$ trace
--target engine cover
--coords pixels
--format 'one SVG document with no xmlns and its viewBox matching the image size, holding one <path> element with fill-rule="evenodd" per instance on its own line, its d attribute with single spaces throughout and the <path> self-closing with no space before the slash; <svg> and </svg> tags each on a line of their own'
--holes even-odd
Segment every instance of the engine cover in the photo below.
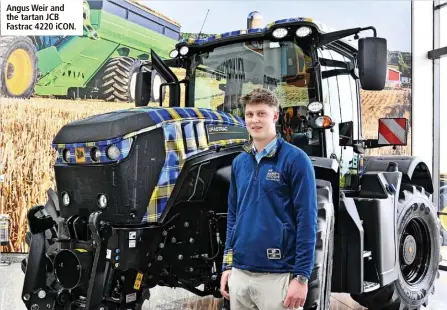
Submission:
<svg viewBox="0 0 447 310">
<path fill-rule="evenodd" d="M 92 212 L 101 211 L 105 220 L 118 224 L 143 223 L 155 223 L 159 221 L 186 161 L 197 156 L 208 154 L 220 148 L 244 143 L 249 137 L 242 118 L 223 112 L 200 108 L 162 108 L 140 107 L 90 117 L 68 124 L 62 128 L 53 140 L 53 145 L 58 154 L 55 171 L 61 217 L 66 218 L 76 215 L 89 216 Z"/>
</svg>

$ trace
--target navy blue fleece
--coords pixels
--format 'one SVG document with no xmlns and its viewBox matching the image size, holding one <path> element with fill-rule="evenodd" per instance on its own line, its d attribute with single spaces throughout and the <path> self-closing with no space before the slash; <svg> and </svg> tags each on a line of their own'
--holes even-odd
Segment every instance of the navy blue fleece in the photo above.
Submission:
<svg viewBox="0 0 447 310">
<path fill-rule="evenodd" d="M 263 157 L 258 165 L 250 146 L 233 161 L 228 203 L 227 235 L 224 254 L 223 269 L 237 268 L 261 272 L 290 272 L 296 275 L 303 275 L 309 278 L 313 269 L 317 227 L 317 208 L 316 185 L 314 169 L 310 159 L 302 150 L 290 144 L 278 136 L 277 145 L 267 156 Z M 272 259 L 267 255 L 268 249 L 280 250 L 281 256 L 277 259 Z"/>
</svg>

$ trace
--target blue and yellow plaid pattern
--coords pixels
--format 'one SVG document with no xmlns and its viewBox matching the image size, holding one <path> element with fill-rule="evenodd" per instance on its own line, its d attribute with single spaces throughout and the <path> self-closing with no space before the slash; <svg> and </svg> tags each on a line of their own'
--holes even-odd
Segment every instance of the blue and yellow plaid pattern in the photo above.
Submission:
<svg viewBox="0 0 447 310">
<path fill-rule="evenodd" d="M 208 141 L 205 129 L 207 125 L 224 125 L 245 127 L 245 123 L 242 118 L 223 112 L 206 109 L 196 108 L 169 108 L 165 109 L 147 110 L 154 121 L 161 121 L 165 139 L 166 158 L 157 184 L 151 196 L 143 222 L 157 222 L 165 209 L 170 196 L 185 162 L 188 158 L 202 151 L 237 143 L 244 143 L 248 139 L 223 140 L 210 143 Z"/>
<path fill-rule="evenodd" d="M 116 137 L 110 140 L 81 143 L 52 145 L 59 151 L 57 164 L 65 164 L 62 159 L 62 152 L 67 147 L 73 155 L 78 150 L 83 149 L 85 160 L 78 162 L 72 154 L 70 164 L 92 163 L 91 164 L 111 162 L 106 155 L 107 148 L 111 145 L 116 145 L 120 150 L 120 157 L 116 160 L 122 160 L 129 155 L 132 146 L 133 136 L 159 128 L 163 128 L 166 157 L 155 188 L 152 193 L 142 222 L 158 222 L 164 210 L 185 162 L 189 157 L 206 150 L 211 150 L 233 144 L 245 142 L 249 139 L 234 139 L 209 142 L 206 132 L 206 125 L 220 125 L 235 126 L 245 128 L 245 123 L 242 118 L 228 113 L 202 108 L 189 108 L 175 107 L 169 108 L 147 107 L 139 107 L 127 110 L 145 111 L 155 124 L 148 128 L 144 128 L 138 131 L 129 133 L 122 137 Z M 98 147 L 101 152 L 100 162 L 91 162 L 90 151 L 92 147 Z"/>
<path fill-rule="evenodd" d="M 202 39 L 187 38 L 181 41 L 181 43 L 194 44 L 202 44 L 211 42 L 230 37 L 238 36 L 248 34 L 257 33 L 261 33 L 269 30 L 272 26 L 289 23 L 306 22 L 313 22 L 313 18 L 301 17 L 294 18 L 289 18 L 285 19 L 277 20 L 268 24 L 263 28 L 253 28 L 233 31 L 215 35 Z"/>
</svg>

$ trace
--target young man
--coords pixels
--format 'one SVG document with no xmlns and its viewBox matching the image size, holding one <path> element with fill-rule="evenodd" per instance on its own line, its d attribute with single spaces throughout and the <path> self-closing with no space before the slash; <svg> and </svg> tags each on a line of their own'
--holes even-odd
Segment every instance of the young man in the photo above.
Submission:
<svg viewBox="0 0 447 310">
<path fill-rule="evenodd" d="M 221 294 L 230 301 L 231 310 L 252 309 L 268 310 L 289 308 L 294 309 L 304 306 L 308 290 L 308 283 L 313 267 L 317 225 L 317 207 L 316 184 L 313 166 L 309 158 L 303 151 L 284 140 L 276 132 L 276 123 L 279 117 L 279 101 L 273 93 L 264 89 L 256 89 L 242 98 L 247 128 L 252 140 L 244 146 L 245 151 L 236 157 L 233 162 L 228 202 L 227 234 L 224 254 L 223 271 L 221 282 Z"/>
</svg>

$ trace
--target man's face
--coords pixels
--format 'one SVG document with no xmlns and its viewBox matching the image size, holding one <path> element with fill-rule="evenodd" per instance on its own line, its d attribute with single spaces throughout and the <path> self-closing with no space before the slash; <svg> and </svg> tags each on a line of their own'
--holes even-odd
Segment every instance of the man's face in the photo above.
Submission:
<svg viewBox="0 0 447 310">
<path fill-rule="evenodd" d="M 249 133 L 253 139 L 258 140 L 262 140 L 267 139 L 276 134 L 276 128 L 275 126 L 279 116 L 279 112 L 275 108 L 271 107 L 264 103 L 259 103 L 255 104 L 247 104 L 245 110 L 245 119 L 247 127 Z"/>
</svg>

